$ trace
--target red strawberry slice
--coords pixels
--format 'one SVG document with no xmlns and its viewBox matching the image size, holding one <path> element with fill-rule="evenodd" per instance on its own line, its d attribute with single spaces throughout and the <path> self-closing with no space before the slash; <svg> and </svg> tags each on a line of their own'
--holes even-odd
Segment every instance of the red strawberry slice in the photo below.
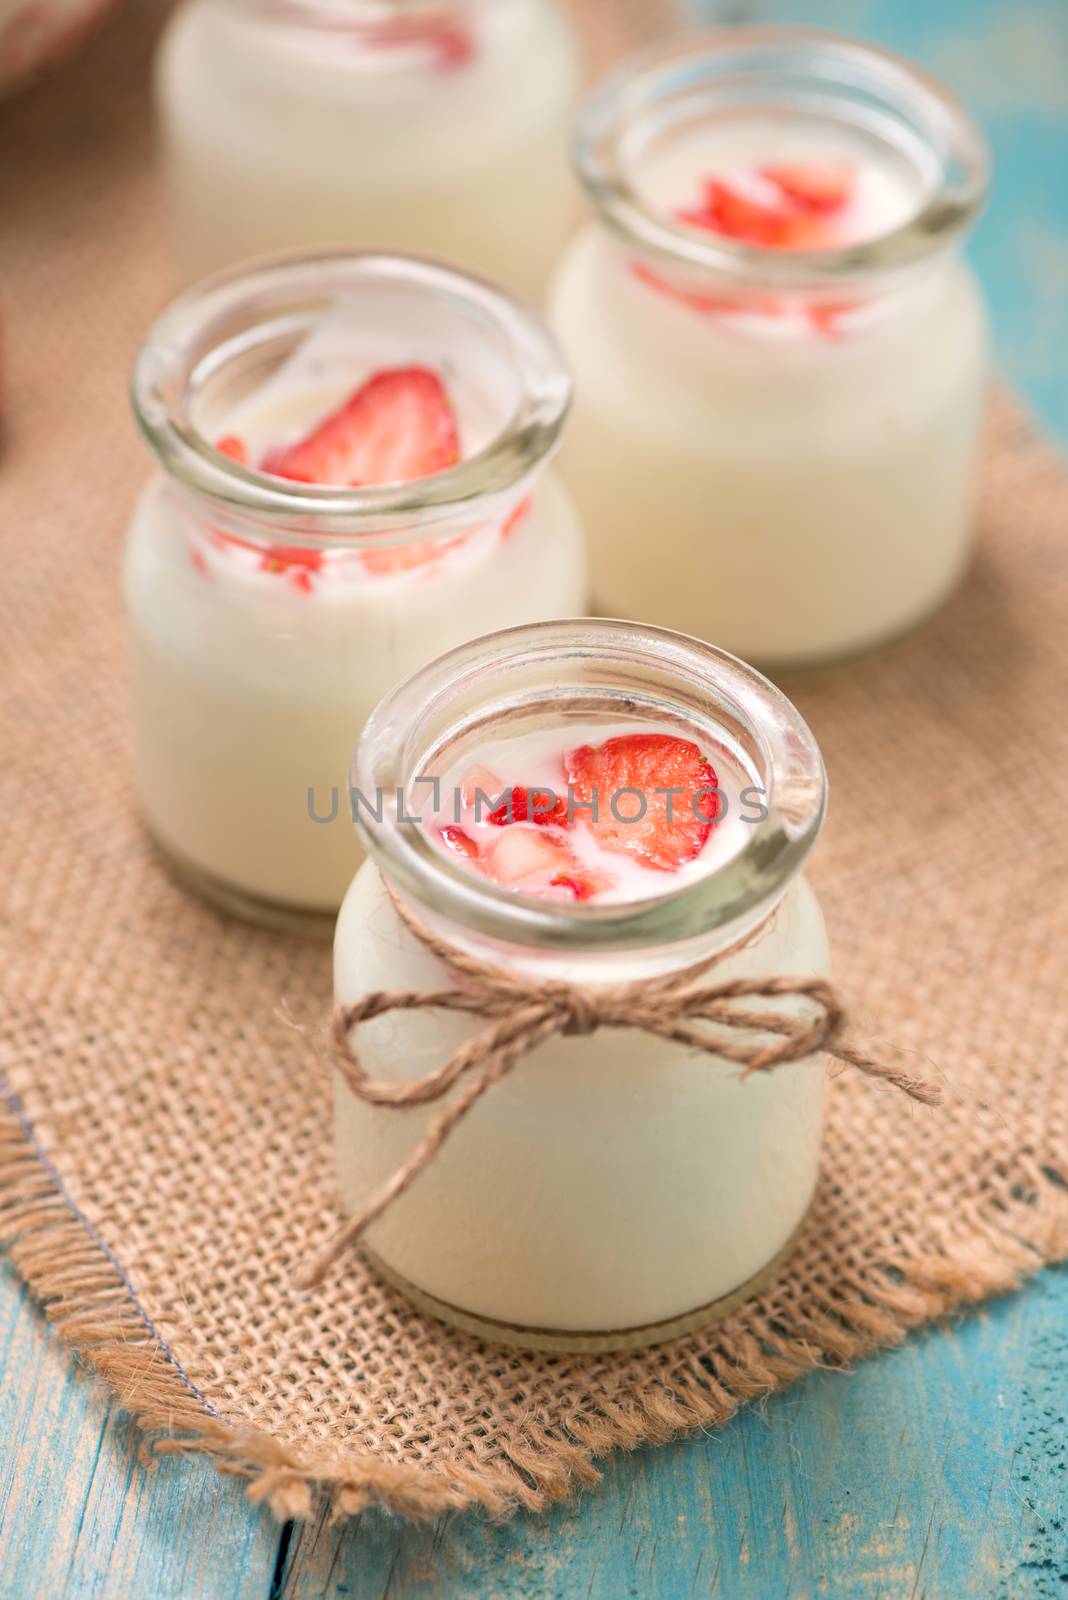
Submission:
<svg viewBox="0 0 1068 1600">
<path fill-rule="evenodd" d="M 570 894 L 576 901 L 583 902 L 589 900 L 599 893 L 615 887 L 616 880 L 606 873 L 594 871 L 577 870 L 566 872 L 559 872 L 550 881 L 550 887 L 560 889 Z"/>
<path fill-rule="evenodd" d="M 563 889 L 569 892 L 575 900 L 581 901 L 589 900 L 595 891 L 591 881 L 565 872 L 559 872 L 550 881 L 550 887 Z"/>
<path fill-rule="evenodd" d="M 486 820 L 489 824 L 500 827 L 515 823 L 524 823 L 528 821 L 539 826 L 551 825 L 566 828 L 571 825 L 566 798 L 552 796 L 550 791 L 520 786 L 513 786 L 507 799 L 487 815 Z"/>
<path fill-rule="evenodd" d="M 468 65 L 476 55 L 474 35 L 457 16 L 444 12 L 439 15 L 407 18 L 401 17 L 385 19 L 371 26 L 365 35 L 372 47 L 387 48 L 410 45 L 427 45 L 433 52 L 437 69 L 444 72 L 456 71 Z"/>
<path fill-rule="evenodd" d="M 300 442 L 269 453 L 262 463 L 263 471 L 299 482 L 343 486 L 378 485 L 416 480 L 450 468 L 460 460 L 459 434 L 453 409 L 439 377 L 428 368 L 414 367 L 380 370 Z"/>
<path fill-rule="evenodd" d="M 692 226 L 747 242 L 780 249 L 788 238 L 790 219 L 779 210 L 750 199 L 720 179 L 712 178 L 706 181 L 704 204 L 693 208 L 680 209 L 677 213 L 679 220 Z"/>
<path fill-rule="evenodd" d="M 776 187 L 787 201 L 801 210 L 822 215 L 832 214 L 844 208 L 852 196 L 854 181 L 854 169 L 849 162 L 773 163 L 761 168 L 761 175 Z"/>
<path fill-rule="evenodd" d="M 502 542 L 510 539 L 528 515 L 532 507 L 532 497 L 528 496 L 521 500 L 508 514 L 500 526 L 500 535 Z"/>
<path fill-rule="evenodd" d="M 450 850 L 468 859 L 477 860 L 480 853 L 478 844 L 460 827 L 453 825 L 445 825 L 440 828 L 440 836 Z"/>
<path fill-rule="evenodd" d="M 236 435 L 228 434 L 219 439 L 214 446 L 217 451 L 242 465 L 248 465 L 248 455 L 247 448 L 243 440 Z"/>
<path fill-rule="evenodd" d="M 785 310 L 783 302 L 768 294 L 748 292 L 744 295 L 708 294 L 685 290 L 670 283 L 644 263 L 632 262 L 629 270 L 640 282 L 698 313 L 715 317 L 746 314 L 782 317 Z"/>
<path fill-rule="evenodd" d="M 745 195 L 721 179 L 711 178 L 705 181 L 704 204 L 697 207 L 680 209 L 676 213 L 677 219 L 688 225 L 769 249 L 786 250 L 818 249 L 829 243 L 825 221 L 817 215 L 792 212 L 782 207 L 764 204 Z"/>
<path fill-rule="evenodd" d="M 476 56 L 475 40 L 472 31 L 457 21 L 441 23 L 433 35 L 433 44 L 439 69 L 444 72 L 457 71 L 469 65 Z"/>
<path fill-rule="evenodd" d="M 835 337 L 841 334 L 840 321 L 859 309 L 859 302 L 852 299 L 832 302 L 812 302 L 807 307 L 807 314 L 813 328 L 819 333 L 827 337 Z"/>
<path fill-rule="evenodd" d="M 429 541 L 417 541 L 394 546 L 386 546 L 380 549 L 366 549 L 360 553 L 366 571 L 377 576 L 389 576 L 424 566 L 435 559 L 439 552 L 439 548 Z"/>
<path fill-rule="evenodd" d="M 323 551 L 312 547 L 291 547 L 279 545 L 270 545 L 263 552 L 260 559 L 261 570 L 279 573 L 285 572 L 295 568 L 309 574 L 321 570 L 323 563 Z"/>
<path fill-rule="evenodd" d="M 260 570 L 286 577 L 297 591 L 310 595 L 314 588 L 313 575 L 321 571 L 324 561 L 324 551 L 309 547 L 291 547 L 279 545 L 271 545 L 261 552 L 259 563 Z"/>
<path fill-rule="evenodd" d="M 216 529 L 213 533 L 214 538 L 221 544 L 259 552 L 259 570 L 290 576 L 294 587 L 302 592 L 310 593 L 313 587 L 312 574 L 321 570 L 323 563 L 323 551 L 310 547 L 292 547 L 281 545 L 270 545 L 263 549 L 253 542 L 244 540 L 235 535 Z M 228 434 L 216 441 L 215 447 L 218 452 L 243 465 L 248 463 L 248 452 L 244 441 L 236 435 Z"/>
<path fill-rule="evenodd" d="M 715 771 L 695 743 L 673 735 L 658 733 L 637 733 L 610 738 L 599 746 L 584 745 L 565 755 L 565 769 L 577 801 L 588 807 L 596 795 L 597 816 L 582 812 L 602 846 L 611 851 L 635 855 L 658 870 L 673 871 L 699 855 L 712 832 L 719 802 L 715 795 L 702 793 L 717 786 Z M 623 790 L 638 790 L 645 799 L 644 815 L 637 795 Z M 657 789 L 681 791 L 670 796 Z M 613 812 L 613 796 L 619 816 Z"/>
</svg>

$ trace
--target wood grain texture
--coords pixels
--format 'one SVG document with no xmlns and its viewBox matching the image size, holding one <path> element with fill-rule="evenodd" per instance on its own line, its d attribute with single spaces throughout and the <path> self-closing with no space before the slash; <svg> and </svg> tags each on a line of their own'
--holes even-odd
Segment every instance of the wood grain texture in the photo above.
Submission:
<svg viewBox="0 0 1068 1600">
<path fill-rule="evenodd" d="M 559 1597 L 563 1600 L 687 1600 L 687 1596 L 760 1600 L 1065 1600 L 1068 1583 L 1068 1271 L 1048 1271 L 1020 1294 L 951 1329 L 930 1332 L 846 1375 L 818 1374 L 713 1435 L 608 1463 L 603 1488 L 541 1518 L 521 1517 L 501 1527 L 470 1517 L 412 1530 L 373 1515 L 341 1531 L 312 1523 L 284 1543 L 279 1529 L 245 1500 L 241 1488 L 202 1465 L 167 1458 L 148 1472 L 117 1409 L 70 1362 L 12 1279 L 0 1276 L 0 1590 L 3 1600 L 309 1600 L 313 1596 L 374 1600 Z M 911 55 L 943 77 L 978 111 L 995 150 L 995 190 L 972 250 L 992 302 L 1000 361 L 1056 436 L 1068 441 L 1068 5 L 1050 0 L 702 0 L 707 15 L 774 18 L 864 34 Z"/>
<path fill-rule="evenodd" d="M 240 1484 L 171 1456 L 146 1466 L 137 1435 L 99 1384 L 79 1368 L 9 1271 L 0 1272 L 0 1595 L 6 1600 L 120 1600 L 267 1600 L 280 1536 L 276 1522 L 249 1506 Z"/>
</svg>

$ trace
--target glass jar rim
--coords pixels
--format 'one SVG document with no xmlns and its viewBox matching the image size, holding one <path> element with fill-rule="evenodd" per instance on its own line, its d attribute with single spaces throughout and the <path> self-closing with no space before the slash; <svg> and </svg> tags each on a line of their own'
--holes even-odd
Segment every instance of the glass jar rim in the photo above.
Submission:
<svg viewBox="0 0 1068 1600">
<path fill-rule="evenodd" d="M 820 832 L 826 808 L 826 774 L 818 745 L 800 713 L 774 684 L 737 658 L 696 638 L 626 620 L 578 618 L 528 624 L 484 635 L 442 655 L 390 691 L 367 720 L 353 757 L 350 775 L 353 817 L 368 854 L 391 883 L 452 923 L 513 945 L 580 952 L 671 945 L 736 926 L 769 910 L 798 871 Z M 612 672 L 630 662 L 675 684 L 678 706 L 684 689 L 706 697 L 721 725 L 728 709 L 759 752 L 766 816 L 752 823 L 744 847 L 704 875 L 667 889 L 663 894 L 629 902 L 576 905 L 517 892 L 474 873 L 459 858 L 439 848 L 405 810 L 422 756 L 417 735 L 429 733 L 435 717 L 457 715 L 462 697 L 486 684 L 500 711 L 536 710 L 546 693 L 520 689 L 507 699 L 508 673 L 545 666 L 555 695 L 565 693 L 567 671 L 601 662 L 606 706 L 610 704 Z M 578 677 L 577 692 L 588 696 L 591 683 Z M 628 715 L 633 715 L 636 697 L 628 693 Z"/>
<path fill-rule="evenodd" d="M 136 423 L 152 454 L 171 478 L 217 507 L 309 540 L 339 534 L 346 543 L 391 530 L 410 530 L 414 518 L 421 538 L 441 523 L 443 537 L 459 513 L 516 489 L 554 450 L 571 403 L 571 376 L 556 340 L 536 312 L 501 288 L 477 276 L 427 258 L 405 254 L 340 250 L 307 255 L 282 255 L 207 278 L 176 298 L 151 327 L 137 354 L 131 384 L 131 401 Z M 433 298 L 478 322 L 501 340 L 517 375 L 517 393 L 511 415 L 483 446 L 449 469 L 418 479 L 367 487 L 306 484 L 260 472 L 219 452 L 191 422 L 188 411 L 197 386 L 230 355 L 246 348 L 256 327 L 298 330 L 310 306 L 368 284 L 398 286 Z"/>
<path fill-rule="evenodd" d="M 855 278 L 907 269 L 949 245 L 973 223 L 988 193 L 989 162 L 986 141 L 963 105 L 944 85 L 902 56 L 866 42 L 824 30 L 770 26 L 695 29 L 631 56 L 609 74 L 580 107 L 572 142 L 572 158 L 578 178 L 596 214 L 619 238 L 661 261 L 705 275 L 746 279 L 755 285 L 833 287 Z M 912 215 L 883 233 L 840 247 L 778 252 L 712 232 L 699 232 L 652 208 L 639 193 L 628 172 L 627 138 L 640 118 L 662 120 L 673 100 L 688 107 L 719 90 L 744 88 L 744 75 L 769 81 L 790 71 L 825 94 L 836 88 L 882 97 L 886 111 L 914 118 L 914 129 L 939 157 L 939 180 Z"/>
</svg>

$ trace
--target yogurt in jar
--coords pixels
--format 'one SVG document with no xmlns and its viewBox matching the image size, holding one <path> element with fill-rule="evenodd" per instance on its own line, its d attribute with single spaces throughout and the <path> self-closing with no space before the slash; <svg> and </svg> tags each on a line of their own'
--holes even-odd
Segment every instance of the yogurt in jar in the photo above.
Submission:
<svg viewBox="0 0 1068 1600">
<path fill-rule="evenodd" d="M 386 699 L 369 721 L 353 766 L 368 856 L 341 907 L 335 939 L 335 997 L 343 1006 L 376 989 L 443 990 L 458 981 L 406 927 L 385 887 L 384 873 L 404 911 L 467 952 L 522 976 L 597 987 L 659 978 L 718 953 L 715 977 L 826 974 L 829 954 L 820 909 L 798 870 L 823 817 L 823 769 L 809 731 L 786 700 L 749 668 L 695 641 L 621 622 L 549 623 L 490 636 L 443 657 Z M 550 1348 L 604 1348 L 657 1341 L 714 1318 L 787 1250 L 811 1200 L 818 1168 L 825 1067 L 820 1056 L 744 1079 L 739 1068 L 637 1030 L 607 1030 L 544 1041 L 478 1101 L 415 1181 L 367 1230 L 367 1249 L 388 1277 L 425 1308 L 489 1337 Z M 438 1109 L 369 1106 L 337 1075 L 336 1160 L 342 1201 L 355 1214 L 408 1157 Z M 452 1013 L 403 1009 L 362 1024 L 353 1043 L 370 1078 L 398 1082 L 423 1077 L 487 1023 Z"/>
<path fill-rule="evenodd" d="M 576 46 L 564 15 L 551 0 L 299 0 L 184 0 L 173 16 L 161 48 L 156 79 L 176 245 L 182 272 L 188 279 L 270 250 L 332 246 L 417 251 L 474 269 L 532 298 L 539 296 L 570 219 L 574 202 L 566 155 L 566 125 L 579 79 Z"/>
<path fill-rule="evenodd" d="M 563 467 L 588 526 L 597 609 L 679 627 L 764 664 L 791 664 L 845 655 L 889 639 L 933 610 L 959 579 L 971 546 L 976 445 L 986 372 L 986 324 L 979 291 L 954 248 L 982 198 L 986 166 L 976 130 L 949 96 L 896 59 L 850 41 L 792 30 L 731 30 L 644 57 L 609 80 L 580 117 L 576 159 L 596 214 L 560 264 L 550 296 L 551 315 L 575 372 L 577 403 Z"/>
<path fill-rule="evenodd" d="M 147 339 L 135 378 L 135 407 L 163 470 L 143 493 L 130 528 L 125 578 L 131 642 L 137 784 L 148 827 L 167 855 L 201 887 L 250 914 L 336 911 L 359 857 L 344 792 L 351 745 L 366 715 L 391 685 L 428 658 L 478 631 L 486 615 L 531 619 L 584 605 L 582 534 L 566 494 L 544 469 L 566 413 L 569 381 L 538 321 L 504 297 L 445 269 L 402 258 L 338 256 L 275 266 L 207 288 L 177 303 Z"/>
</svg>

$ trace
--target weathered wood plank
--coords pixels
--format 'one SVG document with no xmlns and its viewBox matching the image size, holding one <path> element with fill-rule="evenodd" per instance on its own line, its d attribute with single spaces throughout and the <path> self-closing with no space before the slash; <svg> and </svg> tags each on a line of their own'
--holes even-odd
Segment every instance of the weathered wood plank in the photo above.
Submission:
<svg viewBox="0 0 1068 1600">
<path fill-rule="evenodd" d="M 278 1544 L 278 1524 L 249 1505 L 238 1482 L 222 1478 L 205 1464 L 167 1457 L 148 1468 L 139 1460 L 137 1435 L 91 1376 L 79 1367 L 7 1270 L 0 1273 L 0 1506 L 0 1594 L 15 1600 L 221 1600 L 268 1600 Z"/>
<path fill-rule="evenodd" d="M 473 1518 L 447 1518 L 430 1528 L 411 1530 L 377 1516 L 345 1531 L 314 1524 L 293 1534 L 281 1590 L 284 1600 L 342 1596 L 357 1600 L 494 1600 L 499 1597 L 559 1596 L 563 1600 L 623 1600 L 626 1596 L 751 1600 L 1049 1600 L 1068 1591 L 1068 1271 L 1050 1271 L 1018 1295 L 948 1330 L 934 1330 L 846 1375 L 822 1373 L 736 1419 L 723 1433 L 613 1462 L 603 1487 L 542 1519 L 525 1516 L 498 1527 Z"/>
</svg>

